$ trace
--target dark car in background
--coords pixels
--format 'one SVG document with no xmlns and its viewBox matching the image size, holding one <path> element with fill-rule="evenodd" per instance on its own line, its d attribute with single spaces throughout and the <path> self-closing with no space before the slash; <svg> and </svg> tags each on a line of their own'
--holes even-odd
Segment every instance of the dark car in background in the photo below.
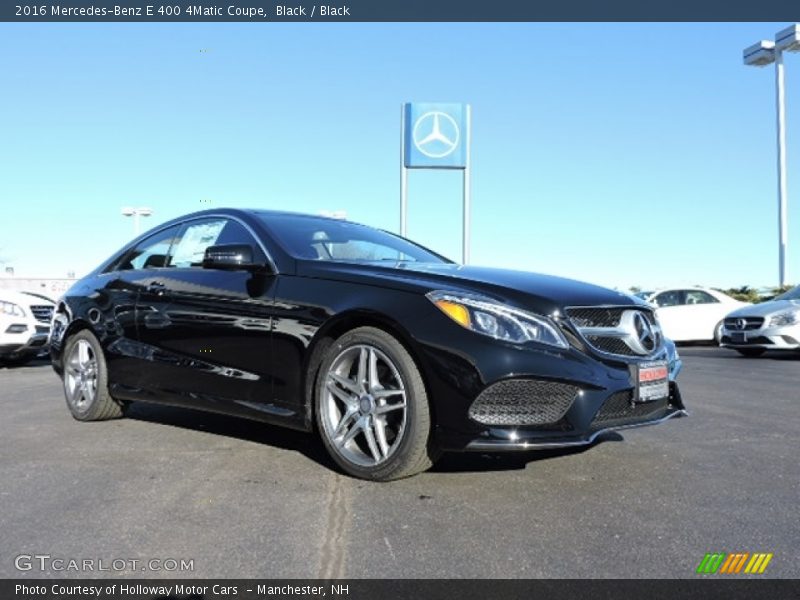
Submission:
<svg viewBox="0 0 800 600">
<path fill-rule="evenodd" d="M 603 431 L 660 422 L 686 412 L 675 379 L 681 365 L 673 344 L 663 337 L 651 307 L 627 295 L 577 281 L 522 272 L 459 265 L 396 235 L 341 220 L 271 211 L 223 209 L 192 214 L 163 224 L 136 239 L 76 284 L 58 301 L 51 340 L 52 365 L 63 380 L 68 408 L 78 421 L 120 417 L 127 402 L 156 402 L 228 414 L 319 433 L 328 452 L 346 473 L 367 479 L 392 480 L 426 470 L 442 451 L 507 451 L 589 444 Z"/>
</svg>

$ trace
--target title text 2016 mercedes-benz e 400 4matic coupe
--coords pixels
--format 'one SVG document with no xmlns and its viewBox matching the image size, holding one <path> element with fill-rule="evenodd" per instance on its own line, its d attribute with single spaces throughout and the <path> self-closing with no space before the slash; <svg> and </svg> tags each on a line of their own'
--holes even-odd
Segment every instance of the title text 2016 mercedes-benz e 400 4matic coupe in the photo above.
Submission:
<svg viewBox="0 0 800 600">
<path fill-rule="evenodd" d="M 651 307 L 627 295 L 567 279 L 512 271 L 459 265 L 396 235 L 341 220 L 272 211 L 221 209 L 196 213 L 168 222 L 137 238 L 75 285 L 57 303 L 51 338 L 52 365 L 62 378 L 69 411 L 78 421 L 119 417 L 129 401 L 157 402 L 235 415 L 319 433 L 328 452 L 346 473 L 367 479 L 392 480 L 424 471 L 442 451 L 502 451 L 589 444 L 601 431 L 661 422 L 686 412 L 675 380 L 681 365 L 673 343 L 663 337 Z"/>
</svg>

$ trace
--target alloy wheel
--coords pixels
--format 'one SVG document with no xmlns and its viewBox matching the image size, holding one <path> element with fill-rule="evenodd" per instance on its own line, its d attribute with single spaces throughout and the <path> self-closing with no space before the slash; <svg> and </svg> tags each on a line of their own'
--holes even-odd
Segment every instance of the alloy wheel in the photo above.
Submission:
<svg viewBox="0 0 800 600">
<path fill-rule="evenodd" d="M 407 395 L 405 385 L 396 365 L 385 353 L 372 345 L 358 344 L 346 348 L 334 359 L 325 375 L 323 394 L 320 408 L 324 432 L 335 452 L 350 463 L 363 467 L 373 467 L 383 464 L 396 452 L 402 441 L 406 430 L 407 416 Z"/>
<path fill-rule="evenodd" d="M 87 340 L 81 339 L 73 346 L 65 364 L 65 370 L 64 383 L 67 399 L 77 410 L 84 411 L 91 405 L 97 394 L 98 372 L 98 362 L 93 349 Z"/>
</svg>

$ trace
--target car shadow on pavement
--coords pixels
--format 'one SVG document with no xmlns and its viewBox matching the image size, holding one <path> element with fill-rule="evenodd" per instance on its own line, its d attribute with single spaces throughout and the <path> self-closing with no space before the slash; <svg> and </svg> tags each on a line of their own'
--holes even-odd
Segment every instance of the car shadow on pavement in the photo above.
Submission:
<svg viewBox="0 0 800 600">
<path fill-rule="evenodd" d="M 166 425 L 228 437 L 297 452 L 327 468 L 335 469 L 335 464 L 328 456 L 317 435 L 255 421 L 180 407 L 135 402 L 128 405 L 125 410 L 125 417 L 130 419 Z"/>
<path fill-rule="evenodd" d="M 581 454 L 590 450 L 595 446 L 604 442 L 614 442 L 625 441 L 619 433 L 610 432 L 600 436 L 590 444 L 582 446 L 513 452 L 489 453 L 475 452 L 453 453 L 445 453 L 430 471 L 442 473 L 454 473 L 461 472 L 465 473 L 524 470 L 529 464 L 564 457 Z"/>
<path fill-rule="evenodd" d="M 327 469 L 341 472 L 328 455 L 316 434 L 302 432 L 236 417 L 221 415 L 191 409 L 137 402 L 127 405 L 125 412 L 126 418 L 176 427 L 228 437 L 297 452 Z M 445 453 L 430 471 L 437 473 L 466 473 L 523 470 L 531 463 L 579 454 L 590 450 L 599 443 L 623 441 L 623 437 L 614 431 L 600 436 L 594 443 L 585 446 L 518 452 L 486 453 L 479 452 Z"/>
<path fill-rule="evenodd" d="M 36 358 L 23 364 L 7 363 L 0 359 L 0 370 L 7 370 L 11 371 L 24 369 L 27 368 L 34 368 L 49 367 L 51 363 L 49 358 Z"/>
</svg>

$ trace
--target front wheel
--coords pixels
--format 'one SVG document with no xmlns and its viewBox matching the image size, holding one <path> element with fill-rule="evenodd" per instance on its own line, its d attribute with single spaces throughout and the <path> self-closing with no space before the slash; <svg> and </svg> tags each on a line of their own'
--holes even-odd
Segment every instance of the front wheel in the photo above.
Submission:
<svg viewBox="0 0 800 600">
<path fill-rule="evenodd" d="M 722 342 L 724 321 L 720 321 L 715 327 L 713 335 L 713 342 L 718 345 Z"/>
<path fill-rule="evenodd" d="M 344 334 L 330 346 L 320 368 L 316 389 L 316 419 L 323 443 L 333 459 L 348 474 L 364 479 L 387 481 L 410 476 L 428 469 L 432 464 L 435 452 L 430 441 L 431 419 L 427 395 L 419 370 L 410 354 L 393 336 L 382 330 L 371 327 L 361 327 Z"/>
<path fill-rule="evenodd" d="M 82 421 L 105 420 L 122 416 L 122 406 L 112 398 L 107 388 L 108 384 L 106 361 L 100 344 L 96 337 L 88 330 L 82 330 L 69 338 L 64 349 L 63 384 L 67 405 L 73 417 Z"/>
</svg>

